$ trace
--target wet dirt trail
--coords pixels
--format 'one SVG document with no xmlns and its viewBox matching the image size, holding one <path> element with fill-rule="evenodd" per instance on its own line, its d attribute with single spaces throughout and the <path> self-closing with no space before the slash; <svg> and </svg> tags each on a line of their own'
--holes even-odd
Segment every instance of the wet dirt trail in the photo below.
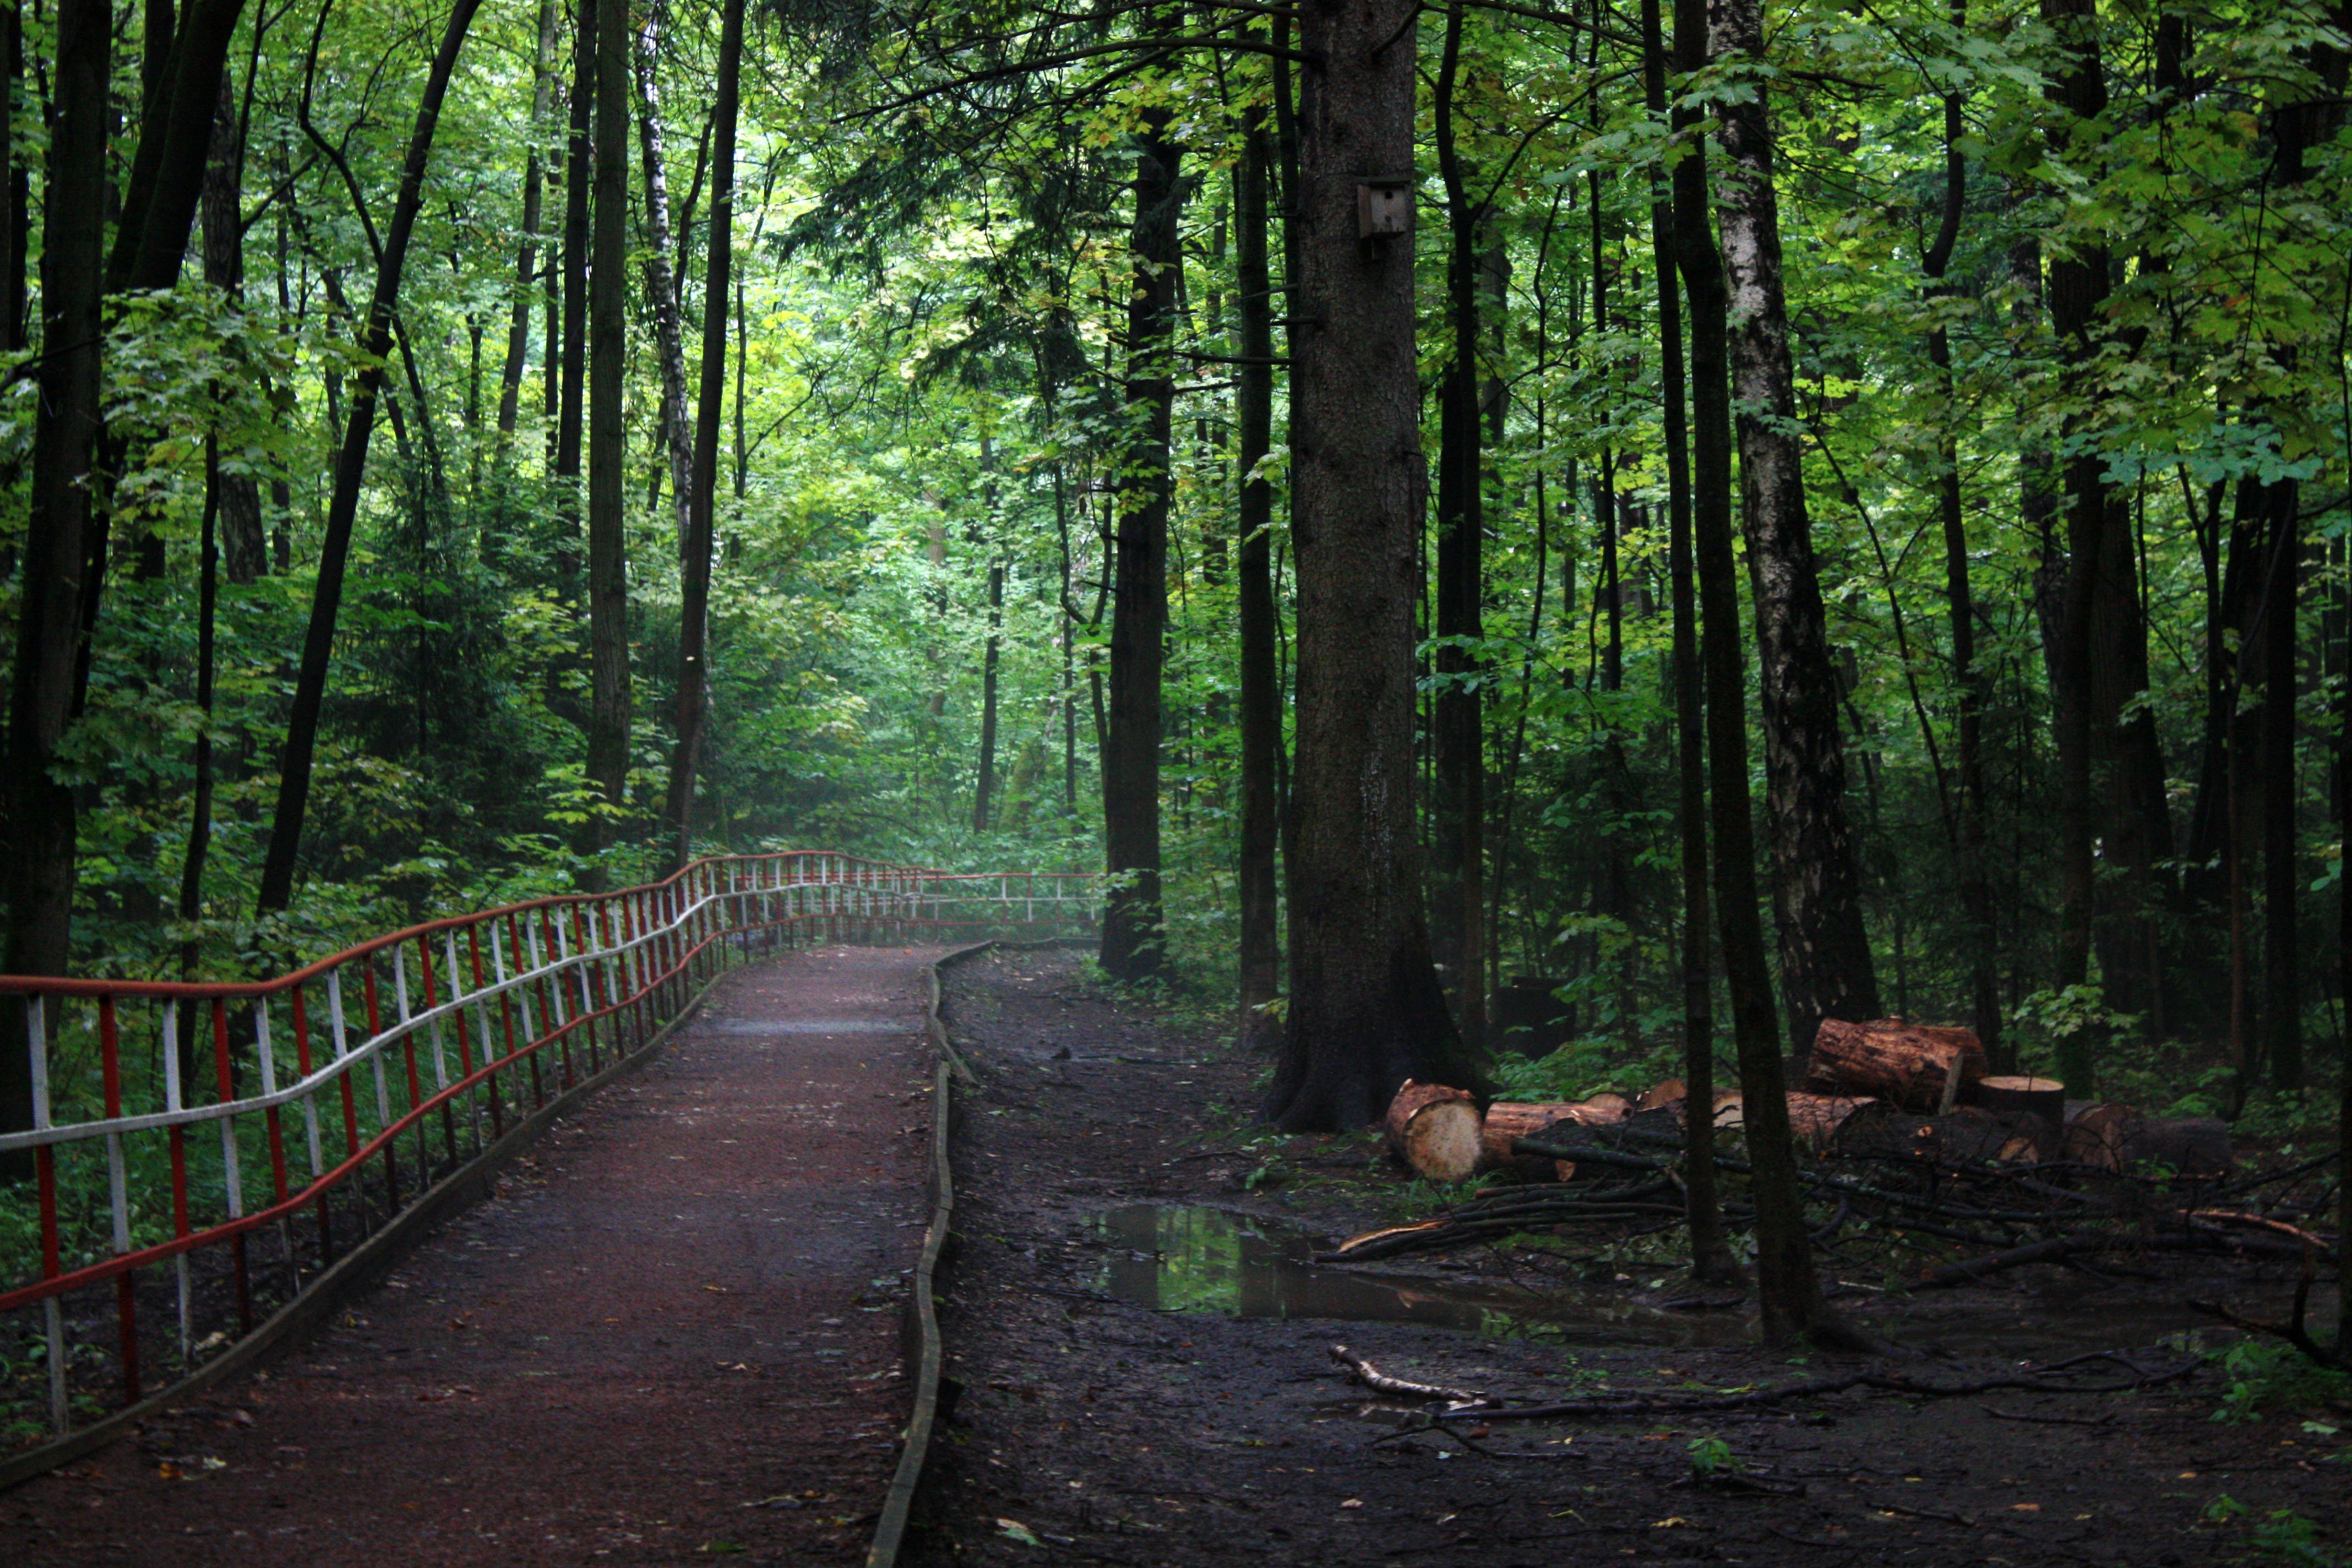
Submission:
<svg viewBox="0 0 2352 1568">
<path fill-rule="evenodd" d="M 1690 1288 L 1669 1268 L 1570 1237 L 1574 1268 L 1535 1273 L 1500 1248 L 1397 1266 L 1314 1267 L 1315 1244 L 1398 1220 L 1402 1182 L 1367 1136 L 1279 1139 L 1251 1120 L 1257 1060 L 1234 1055 L 1223 1026 L 1145 1005 L 1093 983 L 1080 955 L 1002 951 L 945 973 L 950 1034 L 982 1081 L 961 1108 L 955 1254 L 941 1327 L 959 1394 L 929 1452 L 907 1568 L 1017 1568 L 1054 1562 L 1167 1568 L 1745 1563 L 1787 1568 L 1984 1564 L 1989 1568 L 2192 1568 L 2261 1562 L 2335 1563 L 2352 1532 L 2352 1405 L 2215 1424 L 2228 1373 L 2215 1363 L 2143 1392 L 2061 1397 L 2016 1390 L 1931 1401 L 1861 1390 L 1736 1411 L 1428 1428 L 1425 1402 L 1372 1396 L 1331 1363 L 1339 1342 L 1394 1374 L 1531 1405 L 1614 1391 L 1672 1398 L 1778 1385 L 1865 1364 L 1761 1352 L 1749 1311 L 1673 1310 Z M 2111 1347 L 2154 1369 L 2179 1364 L 2186 1296 L 2248 1289 L 2249 1279 L 2189 1279 L 2150 1280 L 2041 1268 L 1930 1298 L 1847 1297 L 1860 1321 L 1908 1348 L 1891 1369 L 1947 1385 Z M 2294 1530 L 2315 1531 L 2311 1555 L 2286 1549 Z"/>
<path fill-rule="evenodd" d="M 826 948 L 730 974 L 660 1057 L 593 1098 L 502 1173 L 497 1195 L 449 1223 L 305 1343 L 89 1458 L 0 1496 L 0 1562 L 19 1568 L 128 1563 L 145 1568 L 526 1565 L 735 1562 L 798 1567 L 861 1561 L 908 1408 L 898 1340 L 903 1277 L 921 1246 L 929 1053 L 920 1034 L 928 950 Z"/>
</svg>

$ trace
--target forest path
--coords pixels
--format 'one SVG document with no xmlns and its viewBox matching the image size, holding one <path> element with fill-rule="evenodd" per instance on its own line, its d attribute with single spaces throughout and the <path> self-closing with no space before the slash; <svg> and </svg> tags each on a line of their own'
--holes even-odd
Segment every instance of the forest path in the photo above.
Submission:
<svg viewBox="0 0 2352 1568">
<path fill-rule="evenodd" d="M 929 1054 L 923 1041 L 924 970 L 940 950 L 839 947 L 807 951 L 727 976 L 661 1058 L 601 1092 L 507 1170 L 497 1194 L 436 1233 L 302 1346 L 83 1461 L 0 1497 L 0 1561 L 15 1565 L 403 1565 L 662 1563 L 709 1561 L 803 1564 L 858 1562 L 890 1476 L 908 1397 L 899 1353 L 900 1299 L 922 1237 Z"/>
</svg>

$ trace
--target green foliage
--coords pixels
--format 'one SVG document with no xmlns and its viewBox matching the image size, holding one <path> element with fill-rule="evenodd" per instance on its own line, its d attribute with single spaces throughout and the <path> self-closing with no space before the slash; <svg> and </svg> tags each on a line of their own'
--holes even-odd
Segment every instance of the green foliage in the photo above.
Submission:
<svg viewBox="0 0 2352 1568">
<path fill-rule="evenodd" d="M 2320 1365 L 2292 1346 L 2278 1341 L 2248 1339 L 2212 1354 L 2228 1381 L 2221 1403 L 2210 1419 L 2224 1424 L 2249 1424 L 2274 1412 L 2305 1409 L 2352 1396 L 2352 1375 Z"/>
</svg>

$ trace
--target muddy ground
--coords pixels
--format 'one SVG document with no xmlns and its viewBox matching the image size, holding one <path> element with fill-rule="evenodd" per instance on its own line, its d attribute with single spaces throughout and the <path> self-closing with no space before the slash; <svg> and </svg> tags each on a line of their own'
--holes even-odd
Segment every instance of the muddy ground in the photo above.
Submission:
<svg viewBox="0 0 2352 1568">
<path fill-rule="evenodd" d="M 952 1030 L 982 1079 L 956 1137 L 959 1233 L 943 1324 L 957 1397 L 935 1447 L 904 1562 L 936 1565 L 1087 1561 L 1138 1564 L 1668 1563 L 2157 1565 L 2335 1560 L 2352 1552 L 2352 1409 L 2317 1405 L 2238 1425 L 2212 1421 L 2230 1377 L 2209 1357 L 2183 1380 L 2105 1396 L 2008 1392 L 1935 1400 L 1860 1391 L 1729 1414 L 1418 1429 L 1422 1404 L 1370 1398 L 1329 1360 L 1340 1341 L 1394 1373 L 1525 1404 L 1622 1390 L 1674 1393 L 1771 1385 L 1859 1363 L 1761 1353 L 1741 1310 L 1662 1307 L 1695 1293 L 1665 1266 L 1583 1237 L 1547 1261 L 1483 1248 L 1415 1265 L 1318 1269 L 1303 1261 L 1314 1245 L 1402 1218 L 1404 1184 L 1362 1138 L 1268 1140 L 1247 1121 L 1256 1063 L 1234 1058 L 1215 1029 L 1108 993 L 1089 981 L 1082 954 L 1052 951 L 998 952 L 950 971 Z M 1910 1348 L 1894 1370 L 1954 1384 L 2106 1348 L 2160 1370 L 2231 1342 L 2185 1304 L 2200 1295 L 2271 1305 L 2281 1281 L 2249 1267 L 2200 1278 L 2171 1258 L 2135 1278 L 2046 1268 L 1900 1303 L 1858 1289 L 1843 1301 L 1869 1330 Z M 2322 1556 L 2275 1556 L 2299 1529 L 2315 1534 Z M 1694 1480 L 1694 1445 L 1718 1460 L 1711 1484 Z M 2129 1381 L 2112 1360 L 2082 1369 L 2093 1380 Z"/>
</svg>

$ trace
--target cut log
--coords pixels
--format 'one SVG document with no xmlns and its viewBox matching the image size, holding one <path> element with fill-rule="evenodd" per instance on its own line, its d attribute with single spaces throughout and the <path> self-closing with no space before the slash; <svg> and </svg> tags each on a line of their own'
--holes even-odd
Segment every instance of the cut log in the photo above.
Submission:
<svg viewBox="0 0 2352 1568">
<path fill-rule="evenodd" d="M 1841 1125 L 1856 1111 L 1881 1103 L 1874 1099 L 1820 1095 L 1790 1090 L 1786 1096 L 1792 1135 L 1807 1141 L 1817 1152 L 1827 1148 Z"/>
<path fill-rule="evenodd" d="M 1531 1135 L 1557 1122 L 1570 1121 L 1588 1126 L 1604 1125 L 1623 1118 L 1622 1097 L 1612 1095 L 1591 1102 L 1495 1102 L 1489 1105 L 1480 1133 L 1481 1169 L 1520 1168 L 1525 1163 L 1512 1152 L 1515 1140 Z"/>
<path fill-rule="evenodd" d="M 1670 1078 L 1654 1086 L 1642 1096 L 1636 1103 L 1636 1110 L 1648 1110 L 1680 1102 L 1686 1098 L 1687 1092 L 1684 1080 L 1678 1078 Z"/>
<path fill-rule="evenodd" d="M 2187 1175 L 2214 1175 L 2229 1170 L 2234 1159 L 2229 1123 L 2218 1118 L 2198 1117 L 2148 1121 L 2125 1152 L 2127 1162 L 2158 1164 Z"/>
<path fill-rule="evenodd" d="M 1391 1153 L 1423 1177 L 1450 1184 L 1466 1179 L 1477 1168 L 1480 1153 L 1480 1119 L 1474 1095 L 1465 1090 L 1440 1085 L 1425 1085 L 1408 1079 L 1393 1099 L 1386 1118 L 1388 1144 Z"/>
<path fill-rule="evenodd" d="M 2021 1113 L 1997 1113 L 1979 1107 L 1964 1107 L 1945 1115 L 1922 1115 L 1883 1102 L 1847 1117 L 1834 1135 L 1834 1148 L 1845 1155 L 1940 1164 L 2038 1164 L 2057 1148 L 2057 1132 L 2041 1117 Z"/>
<path fill-rule="evenodd" d="M 1967 1087 L 1963 1097 L 1967 1102 L 1992 1111 L 2032 1114 L 2042 1116 L 2054 1129 L 2063 1128 L 2066 1120 L 2065 1086 L 2059 1080 L 2046 1078 L 2005 1075 L 1985 1078 Z"/>
<path fill-rule="evenodd" d="M 1853 1098 L 1879 1098 L 1914 1112 L 1940 1114 L 1952 1109 L 1963 1084 L 1983 1075 L 1984 1058 L 1970 1030 L 1914 1026 L 1889 1019 L 1860 1024 L 1824 1018 L 1819 1027 L 1802 1089 L 1810 1092 Z"/>
</svg>

